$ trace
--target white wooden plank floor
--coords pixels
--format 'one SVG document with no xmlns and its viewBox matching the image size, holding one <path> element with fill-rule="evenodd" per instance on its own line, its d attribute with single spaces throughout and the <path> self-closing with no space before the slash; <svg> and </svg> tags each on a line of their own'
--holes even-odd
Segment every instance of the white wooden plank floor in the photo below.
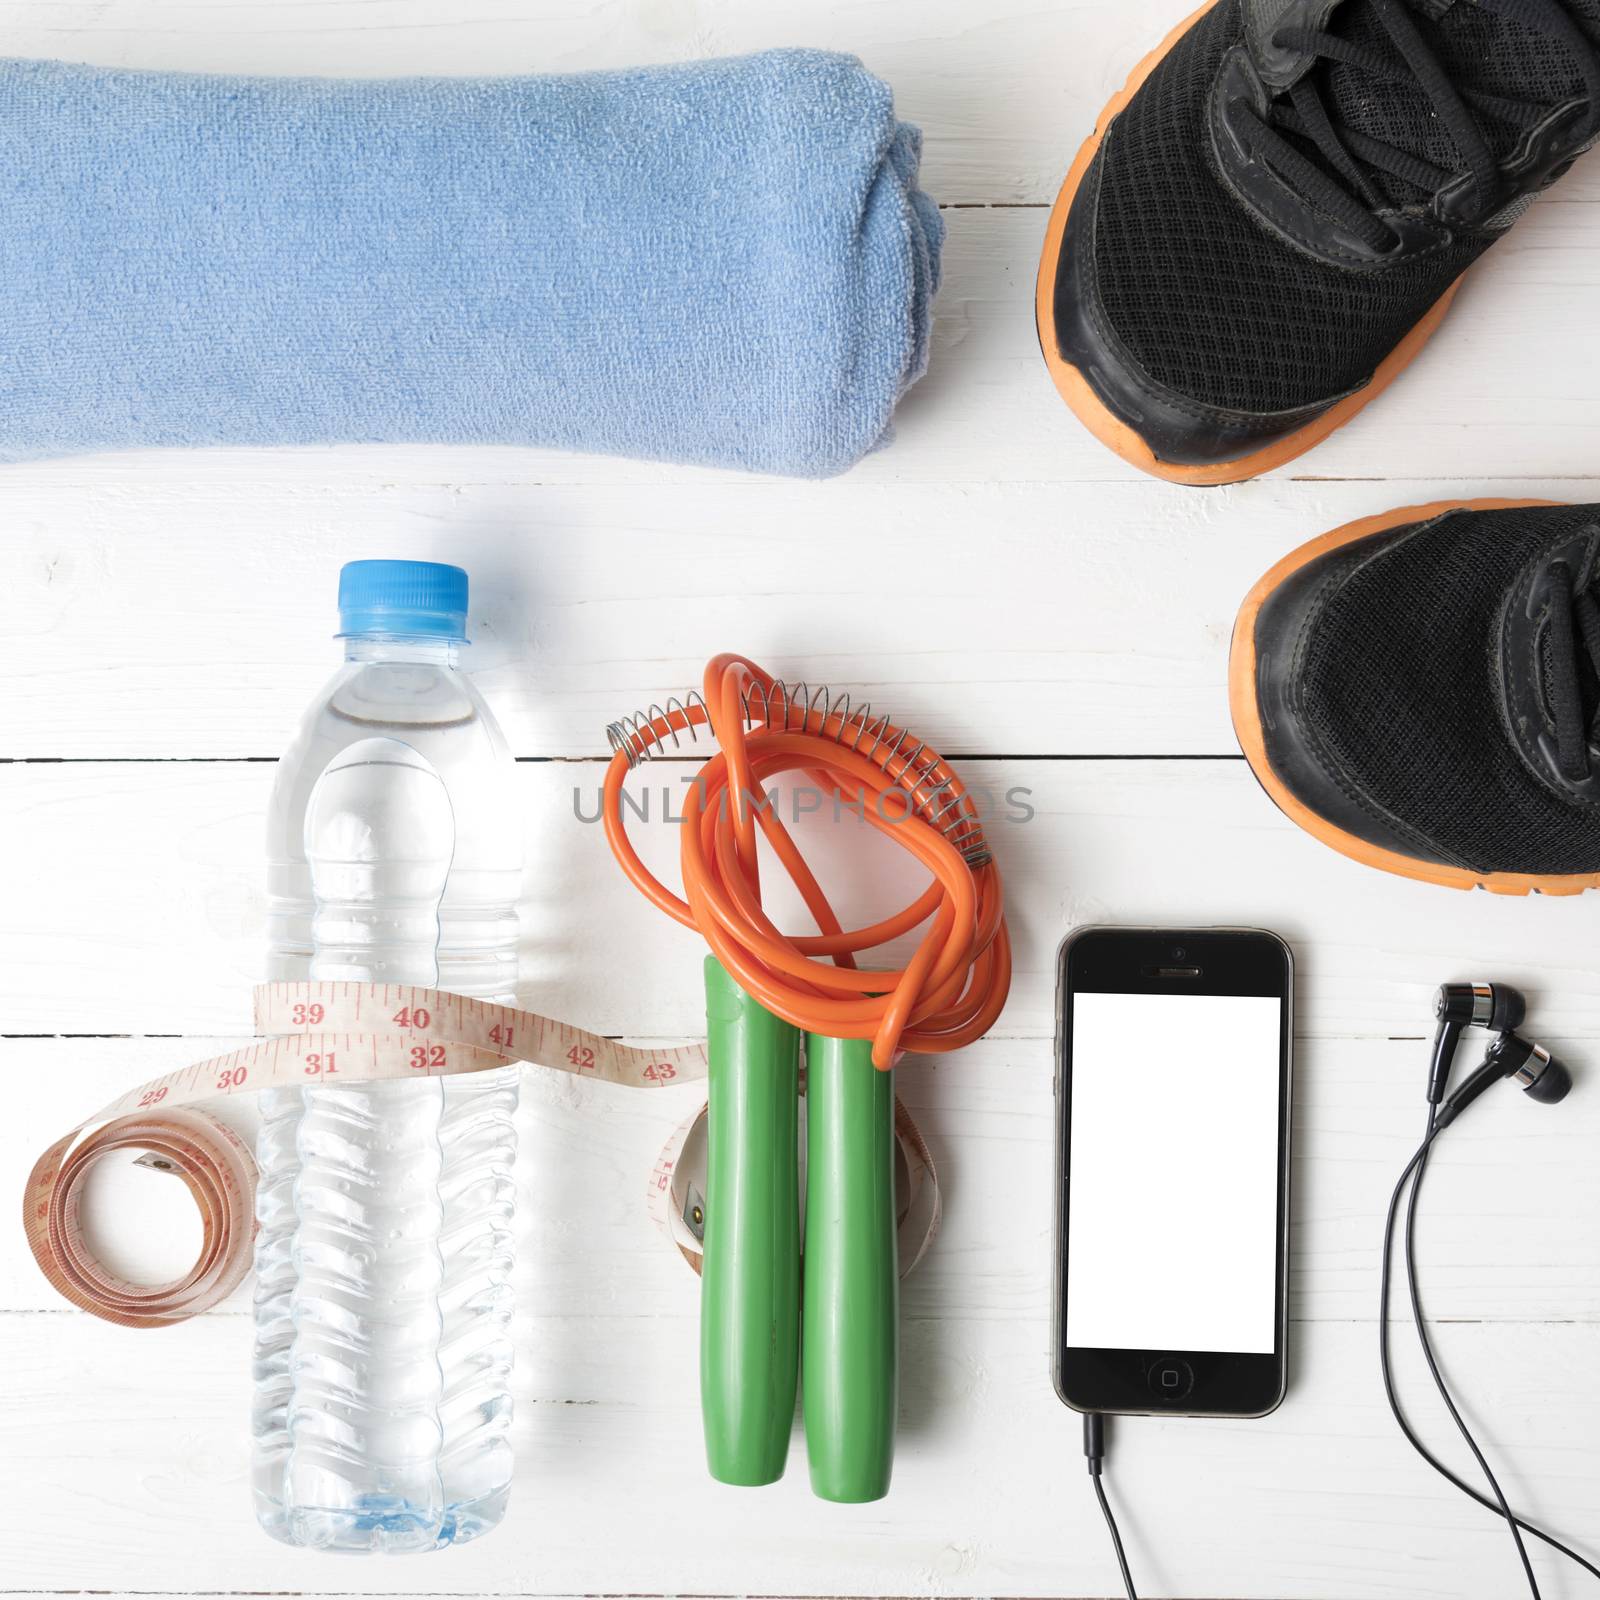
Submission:
<svg viewBox="0 0 1600 1600">
<path fill-rule="evenodd" d="M 636 900 L 589 825 L 608 719 L 696 682 L 703 658 L 722 647 L 874 697 L 954 756 L 977 785 L 1031 817 L 996 829 L 1018 951 L 1015 996 L 991 1039 L 958 1057 L 907 1064 L 901 1086 L 931 1135 L 949 1188 L 947 1230 L 904 1296 L 904 1408 L 894 1491 L 876 1507 L 830 1507 L 810 1498 L 798 1445 L 784 1484 L 746 1493 L 711 1485 L 699 1459 L 694 1281 L 650 1231 L 637 1201 L 643 1174 L 686 1100 L 529 1075 L 521 1121 L 517 1501 L 507 1525 L 477 1545 L 424 1560 L 345 1562 L 282 1549 L 254 1530 L 247 1495 L 248 1303 L 243 1296 L 179 1329 L 134 1336 L 73 1312 L 49 1294 L 12 1227 L 0 1229 L 0 1593 L 187 1595 L 1108 1595 L 1116 1577 L 1081 1466 L 1077 1425 L 1049 1390 L 1051 958 L 1061 934 L 1083 920 L 1257 921 L 1291 937 L 1302 968 L 1291 1396 L 1266 1422 L 1136 1421 L 1118 1429 L 1112 1473 L 1142 1594 L 1223 1600 L 1503 1599 L 1517 1580 L 1505 1533 L 1414 1460 L 1383 1410 L 1374 1351 L 1377 1229 L 1386 1192 L 1416 1133 L 1431 986 L 1486 972 L 1527 988 L 1540 1034 L 1575 1060 L 1580 1090 L 1556 1112 L 1499 1094 L 1441 1152 L 1422 1243 L 1441 1344 L 1518 1502 L 1600 1549 L 1600 987 L 1591 903 L 1459 896 L 1365 872 L 1312 844 L 1272 810 L 1235 754 L 1222 692 L 1227 635 L 1241 593 L 1284 550 L 1334 524 L 1398 504 L 1491 492 L 1599 499 L 1600 159 L 1583 166 L 1477 270 L 1436 342 L 1388 395 L 1318 451 L 1261 483 L 1202 493 L 1141 480 L 1085 434 L 1057 402 L 1034 347 L 1030 291 L 1047 206 L 1081 136 L 1133 61 L 1177 19 L 1180 1 L 717 0 L 0 0 L 0 51 L 114 63 L 288 72 L 573 70 L 804 42 L 858 51 L 927 132 L 926 182 L 951 224 L 932 373 L 902 409 L 897 443 L 836 483 L 809 485 L 542 452 L 390 449 L 105 456 L 0 471 L 0 1083 L 0 1191 L 14 1192 L 38 1148 L 121 1086 L 216 1050 L 243 1030 L 261 935 L 259 836 L 272 759 L 332 662 L 332 587 L 343 560 L 381 554 L 454 559 L 474 574 L 473 662 L 523 761 L 529 852 L 525 1000 L 588 1026 L 639 1038 L 697 1030 L 697 944 Z M 194 1232 L 177 1186 L 119 1171 L 104 1186 L 128 1263 L 151 1273 L 178 1261 Z M 842 899 L 879 906 L 909 886 L 904 866 L 875 857 Z M 814 830 L 823 860 L 860 860 L 850 826 Z M 1585 1593 L 1578 1576 L 1538 1557 L 1550 1600 Z M 673 829 L 642 829 L 647 852 L 668 862 Z M 647 776 L 657 795 L 686 771 L 666 763 Z"/>
</svg>

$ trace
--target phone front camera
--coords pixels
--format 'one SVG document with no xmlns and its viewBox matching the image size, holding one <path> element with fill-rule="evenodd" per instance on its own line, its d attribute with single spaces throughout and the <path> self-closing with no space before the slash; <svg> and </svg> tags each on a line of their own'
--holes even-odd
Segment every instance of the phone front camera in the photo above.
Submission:
<svg viewBox="0 0 1600 1600">
<path fill-rule="evenodd" d="M 1181 946 L 1177 946 L 1172 948 L 1172 955 L 1174 959 L 1181 960 L 1185 958 L 1187 954 L 1186 948 Z"/>
</svg>

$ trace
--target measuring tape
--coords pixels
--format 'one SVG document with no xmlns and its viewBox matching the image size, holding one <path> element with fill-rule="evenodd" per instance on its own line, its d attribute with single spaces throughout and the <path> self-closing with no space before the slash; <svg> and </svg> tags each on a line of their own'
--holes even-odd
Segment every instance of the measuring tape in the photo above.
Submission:
<svg viewBox="0 0 1600 1600">
<path fill-rule="evenodd" d="M 653 1088 L 704 1080 L 709 1066 L 704 1044 L 648 1049 L 634 1047 L 532 1012 L 416 986 L 308 982 L 261 985 L 254 990 L 255 1027 L 264 1040 L 138 1085 L 87 1118 L 44 1151 L 28 1176 L 24 1199 L 24 1229 L 34 1256 L 50 1285 L 77 1307 L 123 1327 L 161 1326 L 184 1320 L 219 1303 L 238 1286 L 251 1268 L 256 1168 L 250 1152 L 228 1125 L 195 1105 L 270 1089 L 459 1075 L 526 1063 L 634 1088 Z M 190 1271 L 163 1284 L 138 1285 L 108 1270 L 89 1249 L 81 1220 L 86 1178 L 98 1161 L 129 1148 L 144 1151 L 143 1164 L 178 1176 L 190 1190 L 202 1220 L 202 1247 Z M 676 1131 L 651 1174 L 651 1214 L 696 1266 L 686 1190 L 675 1189 L 689 1137 L 705 1114 L 703 1108 Z M 912 1197 L 931 1189 L 930 1223 L 910 1257 L 912 1265 L 924 1255 L 939 1222 L 936 1174 L 924 1140 L 901 1106 L 897 1126 Z"/>
</svg>

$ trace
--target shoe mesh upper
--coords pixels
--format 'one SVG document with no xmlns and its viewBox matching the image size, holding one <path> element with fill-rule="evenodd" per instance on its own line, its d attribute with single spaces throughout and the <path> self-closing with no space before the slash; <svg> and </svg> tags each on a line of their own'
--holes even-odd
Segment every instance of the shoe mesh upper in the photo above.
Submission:
<svg viewBox="0 0 1600 1600">
<path fill-rule="evenodd" d="M 1266 231 L 1224 185 L 1212 163 L 1206 103 L 1221 58 L 1241 35 L 1239 0 L 1219 0 L 1217 7 L 1179 39 L 1114 123 L 1102 145 L 1094 260 L 1101 300 L 1112 329 L 1148 376 L 1184 397 L 1215 407 L 1254 413 L 1286 411 L 1324 401 L 1360 384 L 1490 241 L 1486 236 L 1460 239 L 1436 253 L 1371 272 L 1330 267 Z"/>
<path fill-rule="evenodd" d="M 1456 512 L 1412 533 L 1370 560 L 1356 546 L 1305 631 L 1293 672 L 1301 716 L 1340 779 L 1435 845 L 1441 853 L 1475 870 L 1555 874 L 1600 871 L 1600 817 L 1586 807 L 1564 800 L 1534 776 L 1510 741 L 1501 704 L 1499 637 L 1504 598 L 1528 559 L 1600 521 L 1600 508 L 1578 506 Z"/>
</svg>

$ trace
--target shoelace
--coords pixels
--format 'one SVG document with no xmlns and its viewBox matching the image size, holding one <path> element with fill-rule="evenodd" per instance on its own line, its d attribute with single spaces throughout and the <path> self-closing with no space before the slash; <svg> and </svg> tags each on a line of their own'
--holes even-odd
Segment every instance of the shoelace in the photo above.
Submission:
<svg viewBox="0 0 1600 1600">
<path fill-rule="evenodd" d="M 1388 204 L 1363 168 L 1387 174 L 1431 196 L 1458 173 L 1337 121 L 1311 71 L 1275 100 L 1261 125 L 1274 166 L 1312 202 L 1378 252 L 1392 248 L 1398 237 L 1378 213 Z M 1482 129 L 1485 117 L 1521 130 L 1532 126 L 1550 112 L 1551 106 L 1458 86 L 1414 22 L 1405 0 L 1367 0 L 1394 47 L 1394 55 L 1322 30 L 1289 26 L 1280 28 L 1273 41 L 1283 48 L 1368 73 L 1379 83 L 1420 87 L 1460 159 L 1460 171 L 1470 172 L 1476 196 L 1475 216 L 1486 217 L 1498 209 L 1499 165 Z M 1573 52 L 1585 85 L 1588 113 L 1579 144 L 1600 132 L 1600 52 L 1560 0 L 1474 0 L 1481 9 L 1560 39 Z M 1333 172 L 1319 165 L 1285 134 L 1311 142 Z"/>
<path fill-rule="evenodd" d="M 1600 706 L 1592 717 L 1586 716 L 1583 703 L 1580 649 L 1584 652 L 1592 669 L 1600 678 L 1600 608 L 1591 589 L 1575 590 L 1572 572 L 1565 562 L 1556 561 L 1548 569 L 1550 597 L 1547 661 L 1550 708 L 1555 724 L 1557 758 L 1564 778 L 1579 782 L 1590 776 L 1590 740 L 1600 738 Z"/>
</svg>

